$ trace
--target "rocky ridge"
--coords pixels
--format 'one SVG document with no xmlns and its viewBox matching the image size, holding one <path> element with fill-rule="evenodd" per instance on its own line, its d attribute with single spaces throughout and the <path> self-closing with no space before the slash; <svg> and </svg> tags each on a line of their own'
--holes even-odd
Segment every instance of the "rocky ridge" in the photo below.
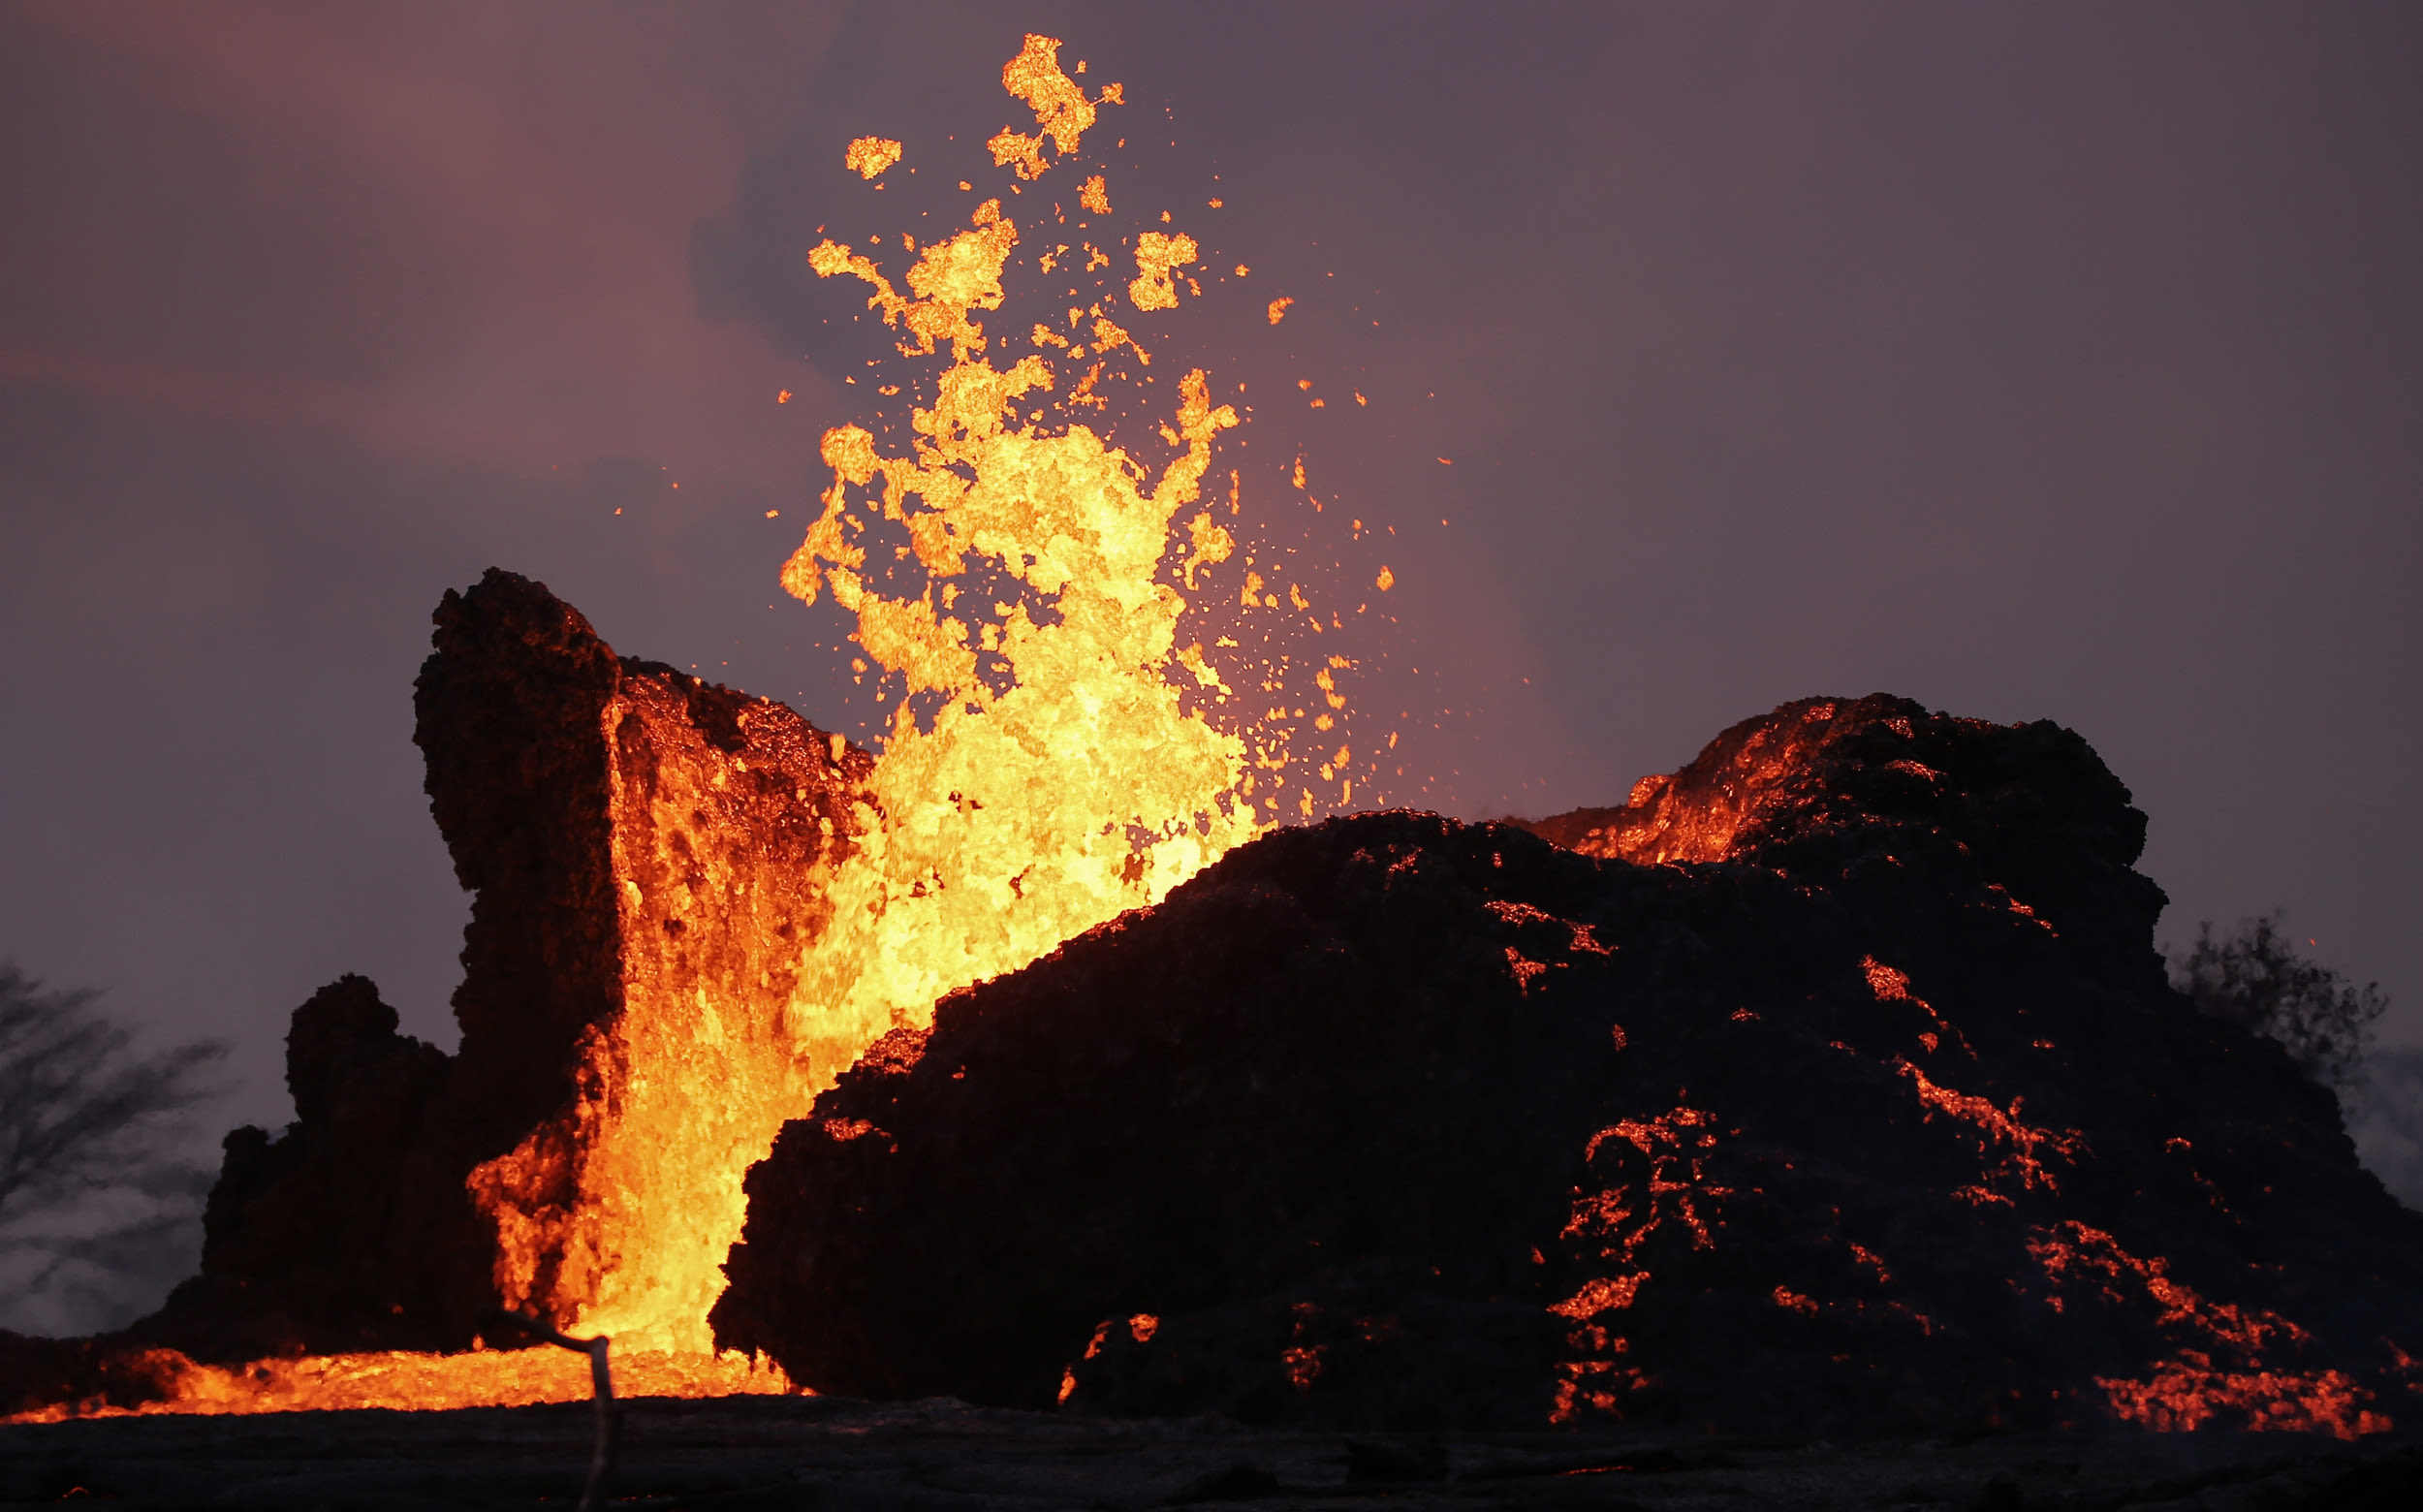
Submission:
<svg viewBox="0 0 2423 1512">
<path fill-rule="evenodd" d="M 1384 812 L 1276 833 L 1237 851 L 1168 898 L 940 1005 L 929 1036 L 895 1035 L 793 1124 L 748 1180 L 749 1222 L 714 1320 L 724 1342 L 771 1351 L 796 1379 L 834 1392 L 1369 1428 L 1479 1427 L 1606 1418 L 1796 1433 L 2120 1422 L 2365 1433 L 2423 1407 L 2407 1345 L 2423 1337 L 2423 1224 L 2358 1167 L 2329 1093 L 2302 1080 L 2277 1046 L 2197 1014 L 2168 988 L 2151 934 L 2162 895 L 2134 869 L 2145 820 L 2082 739 L 2050 723 L 2001 728 L 1884 697 L 1799 702 L 1727 731 L 1683 772 L 1644 782 L 1624 808 L 1514 828 Z"/>
</svg>

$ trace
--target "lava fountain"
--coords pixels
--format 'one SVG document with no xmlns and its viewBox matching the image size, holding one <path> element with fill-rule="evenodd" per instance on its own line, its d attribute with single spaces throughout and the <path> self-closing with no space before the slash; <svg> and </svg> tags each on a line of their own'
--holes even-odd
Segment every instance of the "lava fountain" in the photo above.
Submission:
<svg viewBox="0 0 2423 1512">
<path fill-rule="evenodd" d="M 740 1180 L 781 1128 L 886 1031 L 925 1025 L 946 992 L 1019 967 L 1121 911 L 1149 904 L 1277 818 L 1350 803 L 1356 776 L 1341 680 L 1355 663 L 1316 645 L 1325 623 L 1298 581 L 1279 597 L 1276 566 L 1212 592 L 1212 574 L 1239 554 L 1240 473 L 1209 503 L 1204 486 L 1221 434 L 1242 423 L 1203 370 L 1153 373 L 1149 320 L 1203 294 L 1197 241 L 1175 228 L 1117 236 L 1090 229 L 1112 213 L 1104 172 L 1070 186 L 1078 245 L 1052 240 L 1070 208 L 1017 219 L 998 197 L 980 202 L 962 229 L 922 247 L 904 233 L 897 280 L 882 267 L 891 243 L 821 241 L 807 255 L 816 275 L 864 282 L 867 315 L 894 333 L 899 381 L 869 386 L 907 408 L 908 446 L 891 454 L 860 424 L 827 430 L 820 451 L 833 480 L 780 581 L 805 606 L 829 602 L 853 618 L 854 671 L 895 706 L 872 769 L 836 735 L 820 760 L 857 784 L 838 820 L 827 813 L 809 875 L 787 880 L 815 902 L 775 919 L 765 885 L 722 858 L 684 850 L 676 868 L 618 826 L 612 866 L 625 941 L 676 936 L 704 908 L 743 938 L 713 977 L 624 954 L 621 1008 L 582 1032 L 573 1108 L 471 1173 L 468 1191 L 497 1233 L 493 1281 L 502 1301 L 571 1333 L 611 1335 L 627 1393 L 702 1395 L 789 1388 L 771 1364 L 717 1350 L 707 1319 L 745 1211 Z M 432 1408 L 584 1396 L 580 1362 L 546 1351 L 483 1349 L 458 1355 L 387 1353 L 265 1361 L 228 1370 L 159 1359 L 170 1399 L 143 1409 L 213 1412 L 373 1405 Z M 1048 173 L 1071 172 L 1117 83 L 1090 95 L 1059 66 L 1056 40 L 1029 35 L 1001 80 L 1034 114 L 1032 135 L 1006 128 L 987 144 L 1018 206 Z M 650 765 L 645 793 L 618 772 L 614 802 L 669 834 L 750 768 L 746 760 Z M 844 163 L 870 186 L 904 160 L 902 143 L 864 137 L 844 148 Z M 1001 312 L 1030 267 L 1048 317 L 1019 325 Z M 1116 401 L 1152 415 L 1149 435 L 1114 440 Z M 612 700 L 601 716 L 611 744 L 636 694 Z M 1297 761 L 1298 736 L 1317 737 L 1318 752 Z"/>
<path fill-rule="evenodd" d="M 739 1179 L 780 1128 L 880 1033 L 926 1023 L 943 993 L 1017 967 L 1119 911 L 1150 902 L 1255 832 L 1244 740 L 1205 718 L 1230 692 L 1198 645 L 1176 646 L 1186 599 L 1166 578 L 1191 579 L 1231 555 L 1234 537 L 1201 507 L 1174 538 L 1177 517 L 1199 503 L 1215 438 L 1240 419 L 1190 370 L 1159 436 L 1176 454 L 1156 469 L 1068 414 L 1106 404 L 1104 369 L 1119 357 L 1149 361 L 1106 313 L 1116 290 L 1088 301 L 1093 365 L 1070 384 L 1042 354 L 1010 359 L 984 322 L 1007 302 L 1003 272 L 1022 236 L 998 199 L 985 200 L 958 233 L 921 248 L 897 287 L 869 253 L 825 239 L 807 257 L 817 275 L 864 280 L 869 312 L 898 332 L 899 359 L 934 368 L 924 387 L 907 456 L 884 456 L 871 430 L 850 424 L 826 432 L 820 449 L 833 480 L 781 582 L 804 605 L 827 597 L 856 618 L 851 638 L 897 698 L 888 739 L 859 804 L 850 849 L 823 883 L 832 913 L 781 1000 L 734 1005 L 671 1002 L 626 1015 L 598 1057 L 618 1067 L 621 1094 L 584 1101 L 577 1138 L 579 1201 L 568 1208 L 545 1195 L 558 1161 L 548 1134 L 474 1175 L 475 1191 L 500 1227 L 499 1285 L 510 1305 L 534 1307 L 565 1326 L 687 1354 L 712 1351 L 706 1320 L 744 1212 Z M 1056 65 L 1056 41 L 1031 36 L 1002 79 L 1035 112 L 1038 136 L 1004 131 L 991 144 L 996 163 L 1031 182 L 1047 172 L 1046 142 L 1067 160 L 1117 85 L 1090 100 Z M 1176 306 L 1177 272 L 1196 256 L 1191 238 L 1148 232 L 1136 238 L 1128 303 L 1141 312 Z M 846 159 L 870 180 L 901 161 L 898 145 L 861 138 Z M 1034 339 L 1065 363 L 1089 354 L 1038 324 Z M 730 1134 L 704 1150 L 695 1135 L 703 1117 Z M 751 1026 L 744 1046 L 725 1031 L 736 1018 Z M 922 587 L 887 590 L 905 570 Z"/>
</svg>

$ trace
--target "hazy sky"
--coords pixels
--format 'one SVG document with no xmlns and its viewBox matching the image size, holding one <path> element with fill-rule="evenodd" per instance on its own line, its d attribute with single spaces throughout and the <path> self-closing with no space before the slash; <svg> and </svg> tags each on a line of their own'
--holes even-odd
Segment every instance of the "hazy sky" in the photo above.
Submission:
<svg viewBox="0 0 2423 1512">
<path fill-rule="evenodd" d="M 832 334 L 840 293 L 805 271 L 818 225 L 863 234 L 893 225 L 981 162 L 971 144 L 1023 116 L 996 77 L 1028 29 L 1126 86 L 1113 190 L 1255 269 L 1243 295 L 1197 307 L 1188 357 L 1281 399 L 1300 377 L 1370 404 L 1266 402 L 1245 434 L 1269 464 L 1302 447 L 1315 488 L 1392 536 L 1394 640 L 1356 696 L 1405 720 L 1403 800 L 1473 816 L 1614 802 L 1733 721 L 1804 694 L 1890 691 L 1997 721 L 2053 717 L 2087 736 L 2153 816 L 2147 868 L 2175 898 L 2167 932 L 2281 905 L 2319 957 L 2393 992 L 2392 1041 L 2423 1041 L 2423 12 L 2409 5 L 758 6 L 16 4 L 0 16 L 0 953 L 155 1024 L 238 1042 L 236 1117 L 282 1121 L 281 1039 L 290 1008 L 342 970 L 372 974 L 417 1032 L 453 1044 L 446 1005 L 465 909 L 422 797 L 409 697 L 436 597 L 495 563 L 548 582 L 622 651 L 677 662 L 860 734 L 830 615 L 781 598 L 772 581 L 820 478 L 819 432 L 862 413 L 863 337 Z M 896 136 L 930 174 L 882 199 L 840 170 L 843 142 Z M 1299 299 L 1274 329 L 1256 300 Z"/>
</svg>

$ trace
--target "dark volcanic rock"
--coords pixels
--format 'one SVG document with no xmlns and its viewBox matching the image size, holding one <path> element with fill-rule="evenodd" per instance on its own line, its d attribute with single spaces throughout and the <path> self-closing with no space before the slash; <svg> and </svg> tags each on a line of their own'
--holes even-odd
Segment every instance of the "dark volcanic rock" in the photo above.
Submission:
<svg viewBox="0 0 2423 1512">
<path fill-rule="evenodd" d="M 1903 870 L 1973 872 L 2001 898 L 2044 919 L 2050 929 L 2119 968 L 2159 971 L 2150 933 L 2166 900 L 2156 884 L 2131 869 L 2144 845 L 2146 819 L 2083 738 L 2047 720 L 2005 728 L 1932 713 L 1911 700 L 1873 695 L 1862 700 L 1806 699 L 1726 729 L 1680 772 L 1642 778 L 1621 809 L 1580 809 L 1522 827 L 1582 854 L 1641 864 L 1733 862 L 1808 872 L 1813 879 L 1850 870 L 1883 844 Z"/>
<path fill-rule="evenodd" d="M 425 754 L 426 792 L 461 886 L 475 898 L 462 954 L 466 973 L 453 999 L 462 1035 L 457 1073 L 463 1113 L 478 1120 L 483 1158 L 510 1148 L 570 1097 L 581 1033 L 620 1007 L 620 951 L 613 871 L 612 754 L 603 726 L 625 668 L 579 612 L 528 580 L 492 569 L 467 595 L 448 591 L 435 614 L 434 649 L 415 682 L 416 742 Z"/>
<path fill-rule="evenodd" d="M 297 1121 L 281 1134 L 236 1130 L 207 1211 L 203 1270 L 132 1336 L 210 1361 L 373 1348 L 463 1349 L 499 1301 L 545 1306 L 569 1228 L 578 1221 L 582 1091 L 600 1073 L 594 1047 L 637 1013 L 657 1032 L 680 1032 L 662 1018 L 708 992 L 755 1000 L 822 926 L 821 865 L 846 848 L 868 758 L 782 707 L 612 651 L 579 613 L 531 581 L 493 569 L 466 593 L 446 593 L 415 696 L 432 809 L 473 905 L 455 1005 L 463 1039 L 455 1056 L 396 1033 L 396 1018 L 364 978 L 346 976 L 297 1010 L 287 1051 Z M 465 1187 L 477 1169 L 517 1153 L 484 1208 Z M 500 1265 L 497 1213 L 512 1214 L 521 1245 L 516 1265 Z"/>
<path fill-rule="evenodd" d="M 1626 807 L 1523 829 L 1389 812 L 1274 834 L 1239 850 L 1169 897 L 940 1005 L 930 1036 L 893 1035 L 784 1134 L 749 1178 L 750 1218 L 714 1320 L 723 1342 L 771 1351 L 796 1380 L 848 1394 L 1244 1416 L 1368 1429 L 1627 1418 L 1801 1432 L 2097 1421 L 2361 1431 L 2423 1406 L 2406 1352 L 2423 1339 L 2423 1224 L 2357 1166 L 2329 1093 L 2302 1080 L 2279 1047 L 2196 1013 L 2167 988 L 2150 934 L 2162 896 L 2133 869 L 2145 821 L 2083 740 L 2049 724 L 1998 728 L 1886 698 L 1798 703 L 1728 731 L 1684 772 L 1644 782 Z"/>
<path fill-rule="evenodd" d="M 462 1203 L 430 1178 L 425 1152 L 430 1144 L 429 1114 L 445 1091 L 450 1058 L 433 1047 L 397 1033 L 397 1017 L 367 979 L 348 974 L 296 1010 L 288 1038 L 288 1084 L 299 1117 L 275 1139 L 257 1127 L 239 1128 L 227 1136 L 222 1173 L 205 1208 L 204 1259 L 200 1276 L 180 1288 L 159 1327 L 190 1353 L 213 1358 L 281 1352 L 308 1339 L 314 1348 L 379 1347 L 396 1335 L 397 1319 L 440 1317 L 450 1294 L 476 1294 L 488 1269 Z"/>
</svg>

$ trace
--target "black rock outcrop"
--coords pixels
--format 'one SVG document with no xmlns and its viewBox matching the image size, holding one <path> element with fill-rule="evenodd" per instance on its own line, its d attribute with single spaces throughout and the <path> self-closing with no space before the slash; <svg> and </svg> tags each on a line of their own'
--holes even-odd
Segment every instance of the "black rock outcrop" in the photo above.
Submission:
<svg viewBox="0 0 2423 1512">
<path fill-rule="evenodd" d="M 201 1358 L 249 1357 L 296 1349 L 392 1347 L 398 1337 L 427 1339 L 455 1295 L 477 1298 L 488 1269 L 456 1178 L 450 1189 L 430 1116 L 443 1102 L 452 1062 L 445 1053 L 397 1031 L 398 1018 L 366 978 L 348 974 L 295 1010 L 288 1039 L 288 1083 L 298 1118 L 278 1136 L 248 1126 L 227 1135 L 221 1176 L 206 1204 L 202 1270 L 142 1332 Z"/>
<path fill-rule="evenodd" d="M 1728 731 L 1684 772 L 1644 782 L 1626 807 L 1518 829 L 1404 812 L 1360 815 L 1257 839 L 1170 895 L 939 1006 L 931 1032 L 883 1041 L 748 1176 L 749 1223 L 714 1318 L 721 1342 L 771 1351 L 796 1379 L 829 1392 L 1400 1428 L 1626 1418 L 1801 1432 L 2118 1421 L 2360 1433 L 2423 1408 L 2408 1349 L 2423 1341 L 2423 1223 L 2358 1167 L 2329 1093 L 2302 1080 L 2278 1046 L 2196 1013 L 2168 988 L 2150 934 L 2162 895 L 2134 869 L 2145 820 L 2083 740 L 2049 723 L 2001 728 L 1882 697 L 1800 702 Z"/>
<path fill-rule="evenodd" d="M 853 800 L 870 760 L 779 704 L 725 689 L 658 663 L 616 656 L 577 611 L 528 579 L 492 569 L 467 592 L 445 594 L 414 701 L 432 810 L 472 904 L 455 1006 L 462 1042 L 454 1055 L 396 1033 L 397 1018 L 363 977 L 340 978 L 294 1013 L 287 1072 L 298 1118 L 286 1131 L 235 1130 L 206 1211 L 203 1268 L 130 1337 L 209 1361 L 384 1348 L 466 1349 L 499 1302 L 544 1307 L 562 1239 L 546 1221 L 576 1222 L 582 1080 L 598 1076 L 590 1046 L 629 1011 L 658 1011 L 656 997 L 741 984 L 757 994 L 774 954 L 792 958 L 819 925 L 818 863 L 849 844 Z M 465 1186 L 478 1167 L 519 1150 L 528 1151 L 504 1197 L 536 1245 L 506 1295 L 495 1220 Z M 710 891 L 739 891 L 745 903 L 719 907 Z"/>
</svg>

